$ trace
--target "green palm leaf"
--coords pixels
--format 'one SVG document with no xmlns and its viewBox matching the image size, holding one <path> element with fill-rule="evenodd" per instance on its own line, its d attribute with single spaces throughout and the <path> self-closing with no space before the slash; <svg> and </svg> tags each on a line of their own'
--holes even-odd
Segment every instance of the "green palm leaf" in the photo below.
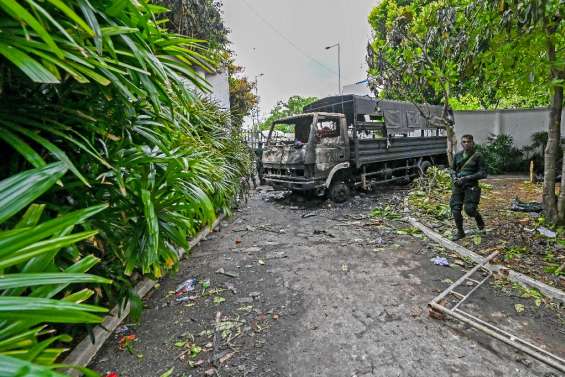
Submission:
<svg viewBox="0 0 565 377">
<path fill-rule="evenodd" d="M 63 176 L 67 169 L 65 164 L 60 162 L 47 165 L 40 168 L 26 171 L 6 179 L 0 182 L 0 224 L 28 205 L 45 192 L 56 182 Z"/>
<path fill-rule="evenodd" d="M 107 309 L 91 305 L 71 303 L 60 300 L 31 297 L 0 297 L 0 319 L 12 320 L 16 318 L 19 320 L 28 320 L 53 323 L 100 323 L 102 318 L 92 313 L 102 313 L 107 312 Z"/>
<path fill-rule="evenodd" d="M 28 287 L 40 285 L 55 284 L 87 283 L 110 284 L 112 281 L 108 279 L 93 275 L 87 274 L 62 272 L 64 273 L 21 273 L 0 275 L 0 289 L 6 289 L 18 287 Z"/>
<path fill-rule="evenodd" d="M 0 43 L 0 54 L 2 55 L 20 69 L 33 81 L 43 83 L 60 83 L 57 77 L 41 64 L 24 52 L 13 46 L 7 45 L 1 42 Z M 2 2 L 0 2 L 1 7 Z"/>
</svg>

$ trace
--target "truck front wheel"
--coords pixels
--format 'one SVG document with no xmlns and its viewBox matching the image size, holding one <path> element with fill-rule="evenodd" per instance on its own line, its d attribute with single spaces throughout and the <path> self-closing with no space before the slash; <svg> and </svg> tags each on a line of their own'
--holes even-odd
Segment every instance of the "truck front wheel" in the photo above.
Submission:
<svg viewBox="0 0 565 377">
<path fill-rule="evenodd" d="M 332 183 L 329 189 L 329 197 L 333 202 L 337 203 L 341 203 L 346 202 L 349 198 L 351 194 L 351 190 L 345 182 L 341 181 L 337 181 Z"/>
</svg>

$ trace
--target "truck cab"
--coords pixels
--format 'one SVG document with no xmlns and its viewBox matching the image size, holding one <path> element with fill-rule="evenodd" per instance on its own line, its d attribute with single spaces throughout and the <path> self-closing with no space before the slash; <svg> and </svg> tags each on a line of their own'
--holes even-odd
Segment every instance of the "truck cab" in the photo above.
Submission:
<svg viewBox="0 0 565 377">
<path fill-rule="evenodd" d="M 350 145 L 345 115 L 337 113 L 314 112 L 288 117 L 275 121 L 271 126 L 262 158 L 265 181 L 276 189 L 286 189 L 294 191 L 314 191 L 321 195 L 330 186 L 333 176 L 337 170 L 337 165 L 341 168 L 349 167 L 350 153 Z"/>
</svg>

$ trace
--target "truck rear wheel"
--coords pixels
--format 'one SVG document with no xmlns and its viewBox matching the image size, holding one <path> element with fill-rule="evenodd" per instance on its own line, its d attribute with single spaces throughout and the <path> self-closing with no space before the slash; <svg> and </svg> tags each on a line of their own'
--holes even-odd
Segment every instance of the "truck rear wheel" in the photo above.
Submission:
<svg viewBox="0 0 565 377">
<path fill-rule="evenodd" d="M 333 202 L 337 203 L 341 203 L 346 202 L 349 198 L 351 194 L 351 190 L 345 182 L 341 181 L 337 181 L 332 183 L 329 189 L 329 197 Z"/>
</svg>

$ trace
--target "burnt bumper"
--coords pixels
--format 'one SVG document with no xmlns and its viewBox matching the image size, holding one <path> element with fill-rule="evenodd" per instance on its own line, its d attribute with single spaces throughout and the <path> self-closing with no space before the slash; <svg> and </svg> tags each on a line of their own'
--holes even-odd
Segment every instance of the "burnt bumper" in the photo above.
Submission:
<svg viewBox="0 0 565 377">
<path fill-rule="evenodd" d="M 266 183 L 276 189 L 280 190 L 303 191 L 307 191 L 314 190 L 318 188 L 323 187 L 323 182 L 317 181 L 313 179 L 309 179 L 303 178 L 302 179 L 285 177 L 275 176 L 264 176 Z"/>
</svg>

